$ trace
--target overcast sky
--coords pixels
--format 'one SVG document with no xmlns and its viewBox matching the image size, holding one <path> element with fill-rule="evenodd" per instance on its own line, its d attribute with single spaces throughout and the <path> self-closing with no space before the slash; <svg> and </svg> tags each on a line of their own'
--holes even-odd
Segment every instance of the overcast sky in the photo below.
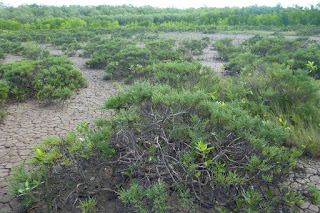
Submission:
<svg viewBox="0 0 320 213">
<path fill-rule="evenodd" d="M 54 0 L 50 1 L 46 0 L 0 0 L 1 3 L 2 1 L 5 5 L 16 6 L 23 4 L 28 4 L 49 5 L 54 5 L 58 6 L 67 5 L 117 5 L 130 4 L 134 6 L 139 6 L 150 5 L 154 7 L 159 7 L 164 8 L 168 7 L 183 8 L 191 8 L 189 7 L 197 8 L 206 6 L 209 7 L 231 7 L 235 6 L 238 7 L 242 7 L 251 6 L 256 4 L 259 6 L 276 6 L 280 2 L 283 7 L 290 7 L 294 5 L 305 6 L 315 5 L 320 3 L 320 0 L 76 0 L 78 1 L 70 0 Z"/>
</svg>

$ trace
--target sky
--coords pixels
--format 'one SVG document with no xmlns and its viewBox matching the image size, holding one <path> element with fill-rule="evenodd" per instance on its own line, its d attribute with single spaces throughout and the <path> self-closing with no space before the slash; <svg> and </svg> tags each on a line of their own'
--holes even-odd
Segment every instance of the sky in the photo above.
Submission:
<svg viewBox="0 0 320 213">
<path fill-rule="evenodd" d="M 124 4 L 136 6 L 142 6 L 149 5 L 155 7 L 165 8 L 170 7 L 181 8 L 183 9 L 193 7 L 191 8 L 208 7 L 219 7 L 217 8 L 226 7 L 243 7 L 255 5 L 262 6 L 276 6 L 279 2 L 284 7 L 290 7 L 295 5 L 304 6 L 302 7 L 319 4 L 320 0 L 93 0 L 55 0 L 51 1 L 45 0 L 0 0 L 2 2 L 6 5 L 13 6 L 15 7 L 24 4 L 51 5 L 59 6 L 66 5 L 79 5 L 83 6 L 88 5 L 122 5 Z"/>
</svg>

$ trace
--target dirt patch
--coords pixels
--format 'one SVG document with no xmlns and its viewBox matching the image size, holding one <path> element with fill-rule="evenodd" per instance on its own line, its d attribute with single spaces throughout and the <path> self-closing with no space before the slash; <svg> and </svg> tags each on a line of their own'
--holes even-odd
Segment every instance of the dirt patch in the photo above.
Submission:
<svg viewBox="0 0 320 213">
<path fill-rule="evenodd" d="M 0 63 L 4 64 L 6 63 L 10 63 L 16 61 L 21 60 L 24 58 L 18 55 L 8 54 L 5 59 L 0 60 Z"/>
</svg>

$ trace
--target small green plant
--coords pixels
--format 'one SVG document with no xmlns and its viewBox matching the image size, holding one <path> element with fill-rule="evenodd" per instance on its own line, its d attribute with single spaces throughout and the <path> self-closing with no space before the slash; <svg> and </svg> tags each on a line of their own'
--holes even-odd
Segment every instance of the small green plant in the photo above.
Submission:
<svg viewBox="0 0 320 213">
<path fill-rule="evenodd" d="M 95 207 L 97 204 L 97 202 L 95 198 L 89 198 L 84 201 L 79 200 L 80 204 L 78 206 L 82 211 L 82 213 L 93 213 L 97 212 L 96 208 Z"/>
<path fill-rule="evenodd" d="M 199 142 L 198 140 L 198 144 L 197 142 L 194 146 L 197 150 L 197 153 L 201 155 L 203 160 L 205 160 L 207 156 L 214 147 L 209 147 L 210 144 L 208 143 L 204 143 L 201 139 Z"/>
<path fill-rule="evenodd" d="M 49 191 L 48 187 L 49 189 L 48 176 L 48 167 L 46 163 L 43 159 L 44 159 L 44 154 L 42 150 L 38 148 L 37 150 L 36 148 L 36 157 L 33 158 L 38 161 L 42 166 L 43 171 L 45 179 L 46 193 L 47 209 L 47 213 L 50 213 L 50 208 L 49 195 Z"/>
<path fill-rule="evenodd" d="M 4 103 L 8 96 L 9 88 L 9 87 L 6 81 L 2 81 L 0 78 L 0 105 Z M 1 78 L 1 74 L 0 72 L 0 76 Z"/>
<path fill-rule="evenodd" d="M 307 187 L 307 191 L 309 196 L 310 196 L 311 199 L 311 203 L 315 205 L 320 205 L 320 192 L 314 184 L 309 184 Z"/>
<path fill-rule="evenodd" d="M 308 64 L 307 62 L 306 66 L 309 70 L 311 76 L 316 77 L 318 75 L 319 78 L 320 76 L 320 74 L 317 74 L 318 69 L 317 65 L 314 64 L 314 61 L 310 62 L 312 61 L 308 61 Z"/>
<path fill-rule="evenodd" d="M 261 193 L 254 190 L 253 187 L 249 187 L 245 193 L 242 193 L 242 195 L 244 199 L 245 208 L 244 210 L 249 213 L 250 213 L 259 212 L 255 210 L 258 208 L 259 204 L 259 203 L 262 199 L 262 195 Z"/>
<path fill-rule="evenodd" d="M 11 194 L 16 197 L 20 200 L 23 206 L 28 207 L 33 204 L 36 200 L 37 195 L 37 191 L 39 187 L 43 182 L 42 181 L 41 183 L 42 175 L 41 171 L 35 170 L 34 170 L 30 172 L 26 170 L 26 168 L 25 164 L 21 164 L 12 168 L 12 173 L 8 178 L 10 193 Z"/>
<path fill-rule="evenodd" d="M 158 213 L 162 213 L 166 212 L 171 209 L 171 207 L 167 205 L 166 201 L 168 197 L 168 195 L 165 188 L 164 183 L 162 180 L 158 180 L 158 182 L 156 183 L 150 188 L 146 190 L 140 185 L 133 183 L 129 189 L 127 190 L 120 190 L 118 193 L 120 201 L 121 200 L 125 203 L 133 206 L 135 210 L 141 213 L 154 212 Z M 152 203 L 151 208 L 150 208 L 145 199 L 149 199 Z"/>
<path fill-rule="evenodd" d="M 229 213 L 227 211 L 220 208 L 221 207 L 216 207 L 215 209 L 220 213 Z"/>
</svg>

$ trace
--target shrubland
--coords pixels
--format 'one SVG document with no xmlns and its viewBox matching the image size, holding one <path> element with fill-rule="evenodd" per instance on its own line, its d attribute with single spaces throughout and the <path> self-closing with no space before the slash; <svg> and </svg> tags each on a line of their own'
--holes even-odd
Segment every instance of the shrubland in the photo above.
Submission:
<svg viewBox="0 0 320 213">
<path fill-rule="evenodd" d="M 104 67 L 110 78 L 123 79 L 129 84 L 125 87 L 119 84 L 119 93 L 108 98 L 102 108 L 115 110 L 115 116 L 98 119 L 94 123 L 82 122 L 76 129 L 62 137 L 49 137 L 33 149 L 37 155 L 28 163 L 32 170 L 26 171 L 24 166 L 17 167 L 10 179 L 12 193 L 16 195 L 26 207 L 36 208 L 33 203 L 42 203 L 46 208 L 61 211 L 71 211 L 93 209 L 92 211 L 106 211 L 105 198 L 109 199 L 124 212 L 184 212 L 188 211 L 265 212 L 288 212 L 298 210 L 304 201 L 311 199 L 316 202 L 318 193 L 312 185 L 306 188 L 309 194 L 304 196 L 294 191 L 283 183 L 296 164 L 299 157 L 305 153 L 315 156 L 319 153 L 319 80 L 309 69 L 316 71 L 317 63 L 302 68 L 302 63 L 294 63 L 298 58 L 288 58 L 288 61 L 273 61 L 269 56 L 282 49 L 276 45 L 285 45 L 292 56 L 297 56 L 296 51 L 303 51 L 302 45 L 311 48 L 317 49 L 317 44 L 302 38 L 292 42 L 282 38 L 264 38 L 257 36 L 236 46 L 228 39 L 217 41 L 214 45 L 225 60 L 229 60 L 225 65 L 230 77 L 220 77 L 209 67 L 205 67 L 190 58 L 205 46 L 202 42 L 208 43 L 206 38 L 195 41 L 160 40 L 156 37 L 148 38 L 145 46 L 136 46 L 134 41 L 114 37 L 99 39 L 85 46 L 84 55 L 91 56 L 87 64 Z M 97 61 L 98 51 L 105 52 L 105 60 Z M 165 53 L 173 53 L 180 57 L 162 57 L 161 49 Z M 273 51 L 262 48 L 267 44 L 272 44 Z"/>
<path fill-rule="evenodd" d="M 64 136 L 43 138 L 43 142 L 34 147 L 35 157 L 25 164 L 13 168 L 13 172 L 9 179 L 11 193 L 26 207 L 41 212 L 53 210 L 59 212 L 107 212 L 111 201 L 122 212 L 293 212 L 305 201 L 318 204 L 319 191 L 312 185 L 306 186 L 304 195 L 283 184 L 301 155 L 318 156 L 320 152 L 319 75 L 319 44 L 307 38 L 287 39 L 280 35 L 285 34 L 313 35 L 319 33 L 318 7 L 304 8 L 261 7 L 213 9 L 208 8 L 180 10 L 174 9 L 135 8 L 128 6 L 112 7 L 106 6 L 85 8 L 73 6 L 62 8 L 26 5 L 6 11 L 1 6 L 0 28 L 20 31 L 0 31 L 0 57 L 4 58 L 8 54 L 18 54 L 27 59 L 0 65 L 0 102 L 10 99 L 35 98 L 46 101 L 67 99 L 73 90 L 86 86 L 86 81 L 67 58 L 50 55 L 39 47 L 38 43 L 49 43 L 63 50 L 69 55 L 74 55 L 77 50 L 83 49 L 81 56 L 88 58 L 85 65 L 89 68 L 106 70 L 105 79 L 122 80 L 128 85 L 119 85 L 119 93 L 107 99 L 101 108 L 114 110 L 115 116 L 99 119 L 90 123 L 85 121 Z M 271 37 L 256 36 L 237 45 L 230 39 L 217 40 L 213 45 L 226 64 L 227 77 L 217 76 L 213 70 L 194 61 L 195 55 L 201 55 L 211 42 L 209 38 L 176 40 L 172 39 L 160 39 L 159 32 L 199 31 L 203 33 L 261 31 L 275 35 Z M 61 17 L 34 17 L 35 11 L 41 11 L 46 15 L 49 8 Z M 11 13 L 23 9 L 31 11 L 25 19 Z"/>
</svg>

